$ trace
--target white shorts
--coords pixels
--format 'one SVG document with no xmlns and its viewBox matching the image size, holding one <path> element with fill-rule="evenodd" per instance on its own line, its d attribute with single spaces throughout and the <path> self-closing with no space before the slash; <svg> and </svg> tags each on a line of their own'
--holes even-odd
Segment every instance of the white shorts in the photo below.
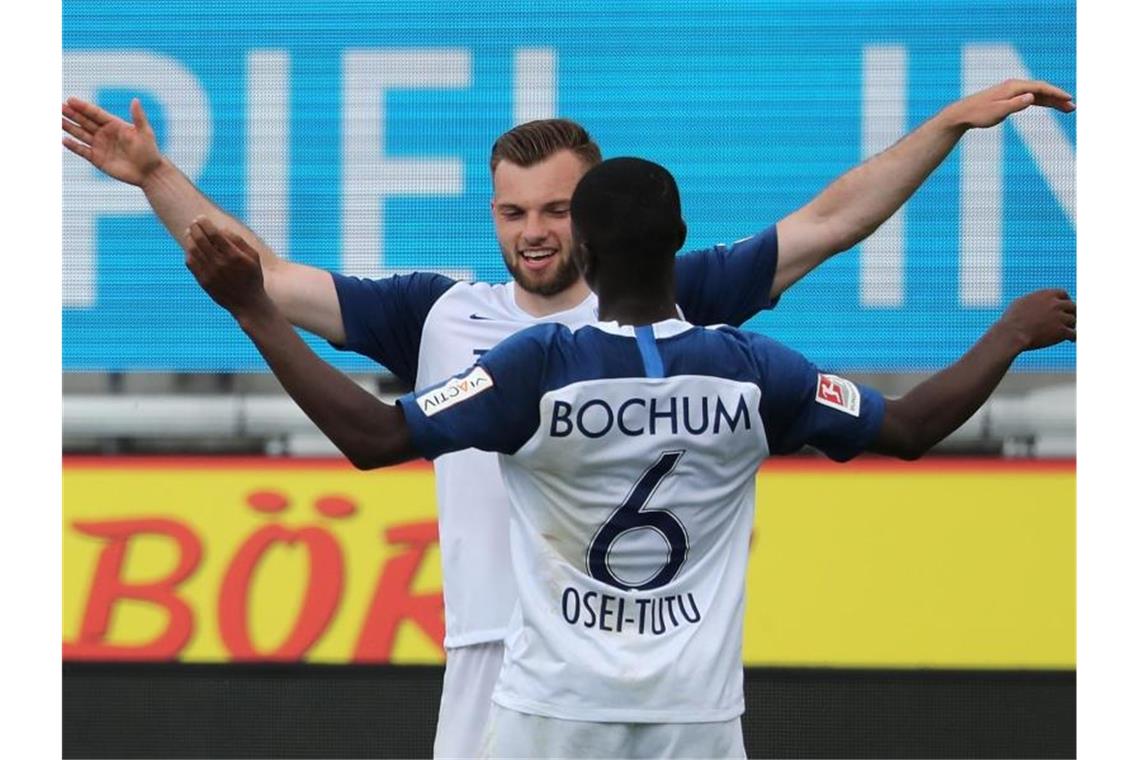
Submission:
<svg viewBox="0 0 1140 760">
<path fill-rule="evenodd" d="M 588 758 L 746 758 L 740 718 L 722 722 L 688 723 L 607 723 L 565 720 L 517 712 L 494 704 L 491 709 L 487 730 L 480 749 L 480 756 L 486 758 L 573 758 L 577 760 Z"/>
<path fill-rule="evenodd" d="M 447 649 L 443 686 L 433 753 L 434 758 L 477 758 L 492 704 L 491 698 L 502 664 L 504 649 L 503 641 L 495 641 Z"/>
</svg>

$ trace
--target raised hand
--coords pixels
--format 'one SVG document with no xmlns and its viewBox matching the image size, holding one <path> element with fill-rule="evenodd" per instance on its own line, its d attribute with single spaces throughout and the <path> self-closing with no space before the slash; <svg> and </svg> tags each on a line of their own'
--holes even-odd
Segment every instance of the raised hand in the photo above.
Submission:
<svg viewBox="0 0 1140 760">
<path fill-rule="evenodd" d="M 140 102 L 137 98 L 131 101 L 132 125 L 99 107 L 73 96 L 62 105 L 62 128 L 70 137 L 63 137 L 63 145 L 109 176 L 132 185 L 141 186 L 148 176 L 163 163 L 155 136 Z"/>
<path fill-rule="evenodd" d="M 998 325 L 1016 335 L 1025 351 L 1048 347 L 1066 340 L 1076 342 L 1076 304 L 1069 297 L 1066 291 L 1058 289 L 1047 289 L 1033 292 L 1012 302 L 999 320 Z"/>
<path fill-rule="evenodd" d="M 881 429 L 872 447 L 874 451 L 907 459 L 916 459 L 968 420 L 991 395 L 1020 352 L 1052 346 L 1065 340 L 1076 341 L 1076 306 L 1063 289 L 1047 289 L 1031 293 L 1012 302 L 997 322 L 958 361 L 924 381 L 898 399 L 887 399 Z"/>
<path fill-rule="evenodd" d="M 1044 81 L 1011 79 L 957 101 L 944 109 L 944 113 L 962 127 L 992 127 L 1013 114 L 1034 105 L 1052 108 L 1067 113 L 1076 109 L 1070 94 Z"/>
<path fill-rule="evenodd" d="M 201 286 L 214 301 L 238 318 L 260 310 L 274 308 L 265 289 L 260 261 L 256 251 L 242 238 L 235 234 L 224 234 L 206 217 L 197 217 L 186 231 L 185 249 L 185 263 Z"/>
</svg>

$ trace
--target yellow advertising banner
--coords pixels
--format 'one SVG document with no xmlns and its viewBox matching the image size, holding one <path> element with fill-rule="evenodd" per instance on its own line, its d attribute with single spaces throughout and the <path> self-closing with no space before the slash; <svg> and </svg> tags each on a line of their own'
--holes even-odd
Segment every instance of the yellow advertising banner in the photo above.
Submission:
<svg viewBox="0 0 1140 760">
<path fill-rule="evenodd" d="M 442 663 L 443 611 L 432 470 L 423 462 L 365 474 L 338 460 L 68 457 L 64 461 L 63 655 L 72 660 L 268 661 Z M 840 466 L 820 460 L 784 459 L 766 463 L 758 479 L 757 513 L 748 572 L 744 653 L 745 664 L 892 667 L 982 667 L 1073 668 L 1075 663 L 1075 463 L 934 459 L 913 464 L 870 460 Z"/>
</svg>

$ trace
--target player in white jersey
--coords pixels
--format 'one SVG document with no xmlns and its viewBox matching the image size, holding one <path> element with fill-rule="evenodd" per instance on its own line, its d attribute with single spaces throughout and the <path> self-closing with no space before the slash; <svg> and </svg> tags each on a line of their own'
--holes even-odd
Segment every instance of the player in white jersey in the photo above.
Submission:
<svg viewBox="0 0 1140 760">
<path fill-rule="evenodd" d="M 200 215 L 252 242 L 262 260 L 266 291 L 291 322 L 340 346 L 372 357 L 417 390 L 455 374 L 502 339 L 536 322 L 558 322 L 575 328 L 594 321 L 598 304 L 570 262 L 569 198 L 580 176 L 601 157 L 583 129 L 566 120 L 549 120 L 516 127 L 497 141 L 492 154 L 492 214 L 502 254 L 513 280 L 507 284 L 459 283 L 431 273 L 371 281 L 348 278 L 278 257 L 239 222 L 216 207 L 160 153 L 153 132 L 138 101 L 132 103 L 133 126 L 90 103 L 71 98 L 63 107 L 65 146 L 110 176 L 141 187 L 159 218 L 184 247 L 189 223 Z M 809 203 L 762 232 L 731 246 L 719 246 L 678 258 L 676 299 L 686 320 L 699 324 L 739 324 L 775 301 L 783 291 L 830 256 L 855 245 L 896 211 L 971 127 L 989 127 L 1031 103 L 1071 111 L 1070 95 L 1043 82 L 1010 81 L 952 104 L 894 146 L 844 175 Z M 508 562 L 507 502 L 494 455 L 472 450 L 439 457 L 436 472 L 446 619 L 447 662 L 435 754 L 443 757 L 471 755 L 480 736 L 513 600 Z"/>
<path fill-rule="evenodd" d="M 588 171 L 573 194 L 575 260 L 598 297 L 601 323 L 572 330 L 560 324 L 537 325 L 515 334 L 485 354 L 475 366 L 444 382 L 385 405 L 315 356 L 299 338 L 263 290 L 257 252 L 204 223 L 194 223 L 188 265 L 207 292 L 235 316 L 293 398 L 358 467 L 369 468 L 476 447 L 499 455 L 510 504 L 511 556 L 518 592 L 483 748 L 485 756 L 575 757 L 743 756 L 741 643 L 745 577 L 757 467 L 770 454 L 792 453 L 808 443 L 841 462 L 867 450 L 913 460 L 959 426 L 979 408 L 1020 352 L 1075 338 L 1076 307 L 1062 291 L 1041 291 L 1017 300 L 963 358 L 898 400 L 886 400 L 876 391 L 821 372 L 801 356 L 769 339 L 730 327 L 700 328 L 677 318 L 673 256 L 686 237 L 676 185 L 666 169 L 638 159 L 612 159 Z"/>
</svg>

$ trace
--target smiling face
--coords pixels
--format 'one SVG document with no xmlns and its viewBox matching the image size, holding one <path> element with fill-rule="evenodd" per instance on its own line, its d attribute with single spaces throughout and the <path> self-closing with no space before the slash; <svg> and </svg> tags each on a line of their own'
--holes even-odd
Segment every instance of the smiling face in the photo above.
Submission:
<svg viewBox="0 0 1140 760">
<path fill-rule="evenodd" d="M 549 298 L 563 293 L 582 281 L 571 255 L 570 199 L 579 180 L 588 168 L 585 162 L 570 150 L 559 150 L 543 161 L 524 168 L 507 160 L 500 161 L 494 169 L 492 210 L 497 236 L 506 266 L 521 289 L 534 295 Z"/>
</svg>

